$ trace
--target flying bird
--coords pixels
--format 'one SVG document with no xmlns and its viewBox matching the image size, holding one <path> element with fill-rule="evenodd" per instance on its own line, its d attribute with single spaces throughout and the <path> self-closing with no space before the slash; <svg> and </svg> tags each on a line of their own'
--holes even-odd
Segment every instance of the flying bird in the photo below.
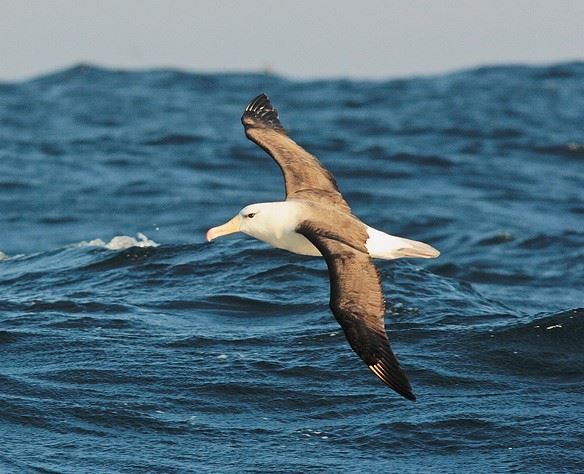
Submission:
<svg viewBox="0 0 584 474">
<path fill-rule="evenodd" d="M 385 304 L 379 272 L 373 262 L 373 258 L 390 260 L 404 257 L 435 258 L 440 253 L 428 244 L 390 235 L 366 225 L 354 215 L 340 192 L 332 174 L 326 170 L 316 157 L 306 151 L 288 136 L 279 119 L 278 113 L 265 94 L 260 94 L 247 105 L 242 117 L 246 136 L 269 154 L 281 169 L 284 178 L 286 197 L 285 201 L 252 204 L 245 207 L 227 223 L 210 229 L 206 236 L 208 241 L 236 232 L 242 232 L 280 249 L 303 255 L 325 257 L 330 280 L 330 307 L 334 316 L 342 328 L 351 347 L 377 377 L 396 392 L 410 400 L 416 399 L 408 379 L 391 348 L 384 324 Z"/>
</svg>

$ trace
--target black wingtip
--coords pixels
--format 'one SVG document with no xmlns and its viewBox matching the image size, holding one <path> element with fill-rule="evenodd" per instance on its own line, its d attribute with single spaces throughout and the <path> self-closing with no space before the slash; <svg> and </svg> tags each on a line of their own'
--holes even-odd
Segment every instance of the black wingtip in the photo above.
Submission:
<svg viewBox="0 0 584 474">
<path fill-rule="evenodd" d="M 407 399 L 415 402 L 417 399 L 414 393 L 410 391 L 410 392 L 400 394 L 403 396 Z"/>
<path fill-rule="evenodd" d="M 242 122 L 245 127 L 254 127 L 269 128 L 282 133 L 286 133 L 279 120 L 277 109 L 274 108 L 268 97 L 265 93 L 261 93 L 248 104 L 242 116 Z"/>
<path fill-rule="evenodd" d="M 393 390 L 405 398 L 412 401 L 416 401 L 416 397 L 413 392 L 412 388 L 406 375 L 399 365 L 393 353 L 391 358 L 385 357 L 375 364 L 369 365 L 369 369 L 383 382 Z"/>
</svg>

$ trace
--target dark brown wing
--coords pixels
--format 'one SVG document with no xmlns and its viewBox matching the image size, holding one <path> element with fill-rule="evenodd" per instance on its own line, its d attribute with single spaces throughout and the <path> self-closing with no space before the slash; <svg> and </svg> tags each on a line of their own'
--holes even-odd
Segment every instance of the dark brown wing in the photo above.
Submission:
<svg viewBox="0 0 584 474">
<path fill-rule="evenodd" d="M 332 312 L 344 331 L 349 344 L 375 375 L 396 392 L 410 400 L 416 400 L 407 377 L 390 347 L 384 324 L 385 304 L 379 274 L 364 246 L 365 240 L 362 240 L 363 249 L 359 249 L 355 242 L 359 233 L 358 227 L 343 229 L 343 237 L 336 238 L 331 232 L 325 232 L 312 222 L 306 221 L 299 226 L 297 231 L 309 239 L 325 257 L 328 268 L 331 288 L 330 304 Z M 342 241 L 347 238 L 352 240 L 352 246 Z M 345 230 L 349 231 L 348 237 Z"/>
<path fill-rule="evenodd" d="M 246 136 L 267 152 L 276 162 L 283 173 L 287 198 L 307 199 L 335 205 L 345 211 L 350 212 L 350 208 L 340 193 L 335 180 L 331 173 L 322 166 L 318 159 L 306 151 L 291 139 L 287 135 L 279 120 L 277 111 L 272 105 L 265 94 L 260 94 L 248 104 L 242 117 L 242 122 L 245 129 Z"/>
</svg>

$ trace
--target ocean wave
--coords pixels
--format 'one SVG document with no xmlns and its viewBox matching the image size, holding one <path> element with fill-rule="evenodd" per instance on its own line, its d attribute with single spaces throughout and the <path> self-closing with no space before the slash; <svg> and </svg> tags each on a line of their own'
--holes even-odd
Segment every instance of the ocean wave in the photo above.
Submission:
<svg viewBox="0 0 584 474">
<path fill-rule="evenodd" d="M 240 315 L 246 318 L 252 318 L 257 317 L 264 318 L 267 316 L 285 316 L 293 314 L 302 314 L 313 311 L 314 305 L 299 303 L 295 304 L 290 302 L 278 301 L 271 299 L 263 299 L 256 297 L 227 294 L 222 294 L 210 296 L 203 301 L 196 302 L 197 309 L 219 311 L 223 317 Z M 174 307 L 178 303 L 172 302 L 169 307 Z"/>
<path fill-rule="evenodd" d="M 59 300 L 53 301 L 49 301 L 34 299 L 32 301 L 20 302 L 4 302 L 0 308 L 8 308 L 12 311 L 18 311 L 30 313 L 43 312 L 68 314 L 79 313 L 86 313 L 119 314 L 129 312 L 128 308 L 120 304 L 106 304 L 96 301 Z"/>
<path fill-rule="evenodd" d="M 119 330 L 128 329 L 135 326 L 135 321 L 125 319 L 106 317 L 85 316 L 76 318 L 69 318 L 48 324 L 47 326 L 62 329 L 104 329 Z M 127 307 L 120 305 L 108 304 L 98 308 L 88 307 L 83 308 L 85 312 L 89 313 L 114 314 L 126 314 L 130 311 Z"/>
<path fill-rule="evenodd" d="M 517 376 L 552 380 L 562 380 L 563 384 L 577 383 L 584 374 L 584 347 L 581 342 L 584 338 L 584 309 L 578 308 L 557 313 L 530 318 L 523 317 L 515 324 L 510 324 L 472 335 L 468 338 L 479 359 L 500 371 Z"/>
<path fill-rule="evenodd" d="M 548 314 L 539 315 L 526 321 L 522 321 L 517 324 L 508 325 L 497 330 L 492 333 L 497 340 L 512 343 L 516 342 L 525 345 L 533 345 L 533 349 L 542 350 L 547 347 L 559 352 L 572 351 L 580 352 L 584 357 L 584 345 L 581 344 L 584 339 L 584 308 L 576 308 L 547 315 Z"/>
<path fill-rule="evenodd" d="M 71 245 L 71 247 L 95 247 L 104 248 L 110 250 L 123 250 L 135 247 L 139 248 L 156 247 L 160 245 L 142 233 L 138 233 L 136 238 L 128 236 L 115 236 L 107 243 L 99 238 L 89 241 L 84 241 Z"/>
<path fill-rule="evenodd" d="M 584 158 L 584 144 L 575 142 L 569 142 L 571 143 L 557 145 L 537 146 L 532 147 L 531 150 L 540 154 L 560 156 L 566 158 Z"/>
<path fill-rule="evenodd" d="M 184 145 L 196 143 L 200 142 L 204 140 L 203 138 L 196 135 L 190 134 L 177 134 L 176 133 L 172 134 L 164 135 L 158 138 L 148 140 L 144 142 L 145 145 L 156 146 L 181 145 Z"/>
<path fill-rule="evenodd" d="M 0 330 L 0 346 L 10 344 L 21 341 L 25 339 L 31 337 L 33 338 L 39 335 L 30 333 L 25 333 L 21 331 L 16 331 Z"/>
</svg>

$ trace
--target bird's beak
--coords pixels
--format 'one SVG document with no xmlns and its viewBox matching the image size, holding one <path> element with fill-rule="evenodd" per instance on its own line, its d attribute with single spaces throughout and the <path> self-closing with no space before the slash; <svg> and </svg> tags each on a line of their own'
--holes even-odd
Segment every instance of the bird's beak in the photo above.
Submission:
<svg viewBox="0 0 584 474">
<path fill-rule="evenodd" d="M 209 229 L 206 235 L 206 239 L 210 242 L 218 237 L 231 234 L 240 231 L 240 225 L 241 219 L 239 214 L 238 214 L 226 223 L 222 225 Z"/>
</svg>

